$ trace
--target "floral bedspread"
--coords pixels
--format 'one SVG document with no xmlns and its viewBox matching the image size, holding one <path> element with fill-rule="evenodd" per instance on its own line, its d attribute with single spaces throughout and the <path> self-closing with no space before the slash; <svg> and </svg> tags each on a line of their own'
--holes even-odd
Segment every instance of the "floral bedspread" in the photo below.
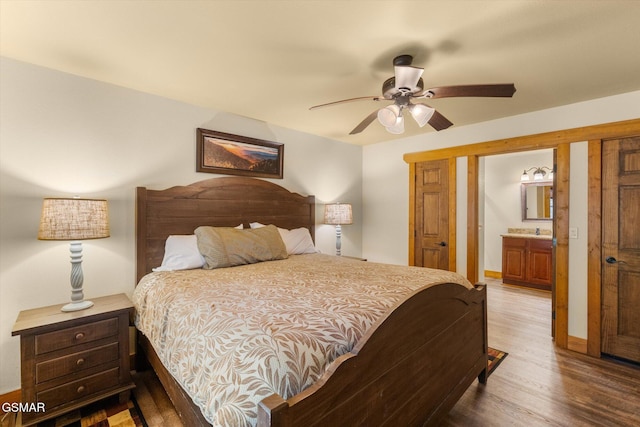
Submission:
<svg viewBox="0 0 640 427">
<path fill-rule="evenodd" d="M 350 351 L 369 327 L 399 301 L 419 288 L 443 282 L 455 282 L 471 289 L 471 284 L 458 274 L 440 270 L 379 264 L 322 254 L 292 255 L 288 259 L 213 270 L 197 270 L 151 273 L 141 280 L 132 297 L 136 310 L 136 326 L 150 341 L 162 362 L 201 409 L 206 419 L 215 426 L 251 426 L 256 424 L 258 402 L 274 392 L 287 399 L 314 383 L 334 359 Z"/>
</svg>

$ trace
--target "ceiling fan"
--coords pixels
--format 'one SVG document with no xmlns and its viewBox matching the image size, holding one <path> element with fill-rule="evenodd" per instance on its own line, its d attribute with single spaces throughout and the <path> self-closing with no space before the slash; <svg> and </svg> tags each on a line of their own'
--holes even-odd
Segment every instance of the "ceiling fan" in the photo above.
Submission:
<svg viewBox="0 0 640 427">
<path fill-rule="evenodd" d="M 360 133 L 377 118 L 387 131 L 394 134 L 400 134 L 404 132 L 404 114 L 407 110 L 421 127 L 428 124 L 438 131 L 449 128 L 453 123 L 433 108 L 423 102 L 411 103 L 412 99 L 432 99 L 452 97 L 512 97 L 516 90 L 514 84 L 489 84 L 434 87 L 425 90 L 422 77 L 424 69 L 410 65 L 414 58 L 410 55 L 400 55 L 393 59 L 394 71 L 395 76 L 386 80 L 382 86 L 382 96 L 370 96 L 351 98 L 310 107 L 310 110 L 343 103 L 366 100 L 377 101 L 392 101 L 392 104 L 374 111 L 361 122 L 351 131 L 350 135 Z"/>
</svg>

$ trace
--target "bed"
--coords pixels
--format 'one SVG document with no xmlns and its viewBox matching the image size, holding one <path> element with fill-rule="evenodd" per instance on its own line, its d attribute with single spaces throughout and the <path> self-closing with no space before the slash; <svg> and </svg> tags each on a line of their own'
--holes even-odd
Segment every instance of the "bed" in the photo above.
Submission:
<svg viewBox="0 0 640 427">
<path fill-rule="evenodd" d="M 178 289 L 170 298 L 170 302 L 191 292 L 197 301 L 180 303 L 162 311 L 179 317 L 182 309 L 186 317 L 224 305 L 230 299 L 219 292 L 196 287 L 194 276 L 216 275 L 216 287 L 229 282 L 238 294 L 252 294 L 253 300 L 270 307 L 284 305 L 284 294 L 299 294 L 307 305 L 299 312 L 316 316 L 299 320 L 302 325 L 334 321 L 319 318 L 339 301 L 348 301 L 338 309 L 340 324 L 350 322 L 356 325 L 357 333 L 345 332 L 351 343 L 335 345 L 324 337 L 322 343 L 329 351 L 322 369 L 303 367 L 305 384 L 285 387 L 290 394 L 263 391 L 259 401 L 235 402 L 234 406 L 249 406 L 250 421 L 238 420 L 234 425 L 279 426 L 368 425 L 436 425 L 474 381 L 486 382 L 487 363 L 486 288 L 482 285 L 471 285 L 455 273 L 411 267 L 391 266 L 320 254 L 288 255 L 276 260 L 211 270 L 151 272 L 162 264 L 168 236 L 191 235 L 199 227 L 249 228 L 251 223 L 267 224 L 266 228 L 285 230 L 307 229 L 312 239 L 315 231 L 315 201 L 313 196 L 301 196 L 271 182 L 243 177 L 223 177 L 162 190 L 137 189 L 136 216 L 137 287 L 134 300 L 141 312 L 171 289 Z M 165 326 L 137 334 L 140 352 L 155 371 L 186 426 L 219 424 L 203 406 L 203 396 L 212 391 L 177 376 L 176 371 L 191 371 L 194 367 L 180 357 L 177 350 L 169 350 L 154 337 L 167 335 Z M 264 281 L 256 291 L 237 286 L 236 271 Z M 285 321 L 258 326 L 271 332 L 279 326 L 292 323 L 288 316 Z M 183 348 L 191 348 L 183 341 L 202 342 L 202 338 L 185 338 L 174 332 Z M 158 292 L 154 284 L 164 276 L 173 279 Z M 243 320 L 263 310 L 256 305 L 243 312 Z M 341 310 L 348 305 L 358 307 L 348 321 Z M 343 294 L 353 281 L 358 298 Z M 210 371 L 209 364 L 197 362 L 202 371 Z M 142 303 L 144 289 L 154 289 Z M 278 320 L 284 314 L 280 313 L 267 316 Z M 192 351 L 202 358 L 201 346 Z M 330 336 L 334 329 L 320 332 Z M 144 322 L 140 320 L 139 329 L 145 330 Z M 327 285 L 334 290 L 314 287 Z M 272 357 L 270 364 L 283 357 Z M 289 275 L 294 284 L 285 283 Z M 235 307 L 247 303 L 234 301 Z M 249 351 L 261 348 L 252 344 Z M 332 273 L 325 279 L 323 271 Z M 396 285 L 384 287 L 386 281 Z M 266 371 L 258 366 L 254 371 Z M 314 301 L 315 294 L 323 296 Z M 204 299 L 210 293 L 212 300 Z"/>
</svg>

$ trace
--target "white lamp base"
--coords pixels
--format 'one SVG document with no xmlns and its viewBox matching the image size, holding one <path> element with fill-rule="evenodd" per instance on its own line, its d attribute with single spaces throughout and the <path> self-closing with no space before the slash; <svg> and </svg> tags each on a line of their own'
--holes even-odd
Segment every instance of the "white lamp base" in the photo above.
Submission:
<svg viewBox="0 0 640 427">
<path fill-rule="evenodd" d="M 336 256 L 341 256 L 341 225 L 339 224 L 337 225 L 336 226 Z"/>
<path fill-rule="evenodd" d="M 82 243 L 79 241 L 72 241 L 70 244 L 71 262 L 72 266 L 71 275 L 71 285 L 72 289 L 71 296 L 71 302 L 65 305 L 60 309 L 64 312 L 72 312 L 86 309 L 94 306 L 93 302 L 84 299 L 83 289 L 82 254 Z"/>
<path fill-rule="evenodd" d="M 70 312 L 82 310 L 92 307 L 94 305 L 92 301 L 84 300 L 83 301 L 73 302 L 66 304 L 60 309 L 64 312 Z"/>
</svg>

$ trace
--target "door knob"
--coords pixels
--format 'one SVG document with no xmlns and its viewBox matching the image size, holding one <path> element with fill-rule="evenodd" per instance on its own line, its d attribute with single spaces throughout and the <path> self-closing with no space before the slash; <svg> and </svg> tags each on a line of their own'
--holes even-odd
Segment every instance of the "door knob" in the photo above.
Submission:
<svg viewBox="0 0 640 427">
<path fill-rule="evenodd" d="M 446 247 L 447 245 L 447 243 L 443 241 L 440 241 L 442 242 L 438 243 L 439 246 Z"/>
<path fill-rule="evenodd" d="M 625 261 L 615 259 L 617 258 L 610 256 L 606 258 L 605 261 L 610 264 L 623 263 L 625 263 Z"/>
</svg>

